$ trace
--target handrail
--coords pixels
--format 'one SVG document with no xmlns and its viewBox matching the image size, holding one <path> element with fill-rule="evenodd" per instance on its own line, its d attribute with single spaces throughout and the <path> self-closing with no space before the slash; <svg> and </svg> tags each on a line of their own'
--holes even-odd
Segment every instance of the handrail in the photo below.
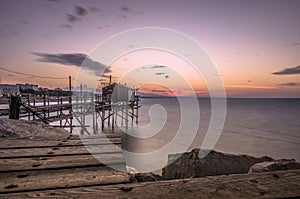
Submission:
<svg viewBox="0 0 300 199">
<path fill-rule="evenodd" d="M 21 102 L 20 105 L 21 103 L 21 107 L 22 106 L 27 110 L 36 116 L 42 121 L 46 124 L 50 124 L 49 123 L 46 118 L 45 118 L 40 114 L 39 113 L 34 111 L 31 107 L 26 104 Z"/>
</svg>

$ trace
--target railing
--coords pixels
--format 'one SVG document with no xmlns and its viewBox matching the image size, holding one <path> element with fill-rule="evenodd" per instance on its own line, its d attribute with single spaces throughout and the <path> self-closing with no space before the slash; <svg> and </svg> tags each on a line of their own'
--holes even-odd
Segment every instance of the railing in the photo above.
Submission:
<svg viewBox="0 0 300 199">
<path fill-rule="evenodd" d="M 28 120 L 41 121 L 48 124 L 56 123 L 53 126 L 63 128 L 69 128 L 71 133 L 73 128 L 77 127 L 81 128 L 80 132 L 89 134 L 94 133 L 98 133 L 98 120 L 101 120 L 101 127 L 103 130 L 105 123 L 113 128 L 114 128 L 118 120 L 126 123 L 126 129 L 131 118 L 132 124 L 134 119 L 138 122 L 139 96 L 133 96 L 130 101 L 120 101 L 112 102 L 110 96 L 104 96 L 100 94 L 95 94 L 91 92 L 74 92 L 72 96 L 49 96 L 45 95 L 41 96 L 34 95 L 20 96 L 11 96 L 9 106 L 9 110 L 0 108 L 0 114 L 7 115 L 12 119 L 26 118 Z M 73 125 L 72 119 L 76 119 L 78 125 Z M 88 117 L 92 118 L 92 124 L 88 124 Z M 89 125 L 93 130 L 86 130 Z M 57 125 L 57 121 L 60 125 Z"/>
</svg>

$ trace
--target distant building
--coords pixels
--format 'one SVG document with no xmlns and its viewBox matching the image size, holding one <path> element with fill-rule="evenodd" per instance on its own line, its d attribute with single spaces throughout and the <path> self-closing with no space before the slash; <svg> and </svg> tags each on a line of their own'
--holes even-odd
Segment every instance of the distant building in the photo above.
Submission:
<svg viewBox="0 0 300 199">
<path fill-rule="evenodd" d="M 40 87 L 39 86 L 38 91 L 48 91 L 50 89 L 48 88 L 44 88 Z"/>
<path fill-rule="evenodd" d="M 24 84 L 17 84 L 17 86 L 19 86 L 21 92 L 28 91 L 38 91 L 38 85 L 30 84 L 26 84 L 28 83 Z"/>
<path fill-rule="evenodd" d="M 1 96 L 4 95 L 20 94 L 20 87 L 17 85 L 4 84 L 0 84 L 0 94 Z"/>
</svg>

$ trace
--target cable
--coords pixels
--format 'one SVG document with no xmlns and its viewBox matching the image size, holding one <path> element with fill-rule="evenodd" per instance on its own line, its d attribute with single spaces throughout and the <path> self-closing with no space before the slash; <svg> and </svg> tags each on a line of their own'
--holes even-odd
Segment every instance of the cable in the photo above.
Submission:
<svg viewBox="0 0 300 199">
<path fill-rule="evenodd" d="M 71 79 L 78 82 L 82 84 L 84 84 L 84 83 L 72 77 L 71 78 Z"/>
<path fill-rule="evenodd" d="M 12 73 L 22 75 L 33 77 L 37 78 L 52 79 L 68 79 L 68 77 L 57 77 L 41 76 L 35 75 L 23 73 L 21 72 L 15 71 L 8 69 L 0 67 L 0 70 L 2 70 Z"/>
</svg>

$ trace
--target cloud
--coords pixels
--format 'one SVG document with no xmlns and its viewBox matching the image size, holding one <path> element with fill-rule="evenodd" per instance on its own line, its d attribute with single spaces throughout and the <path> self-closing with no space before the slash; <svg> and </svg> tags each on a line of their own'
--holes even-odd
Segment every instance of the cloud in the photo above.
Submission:
<svg viewBox="0 0 300 199">
<path fill-rule="evenodd" d="M 128 5 L 123 5 L 125 4 L 121 5 L 119 9 L 120 9 L 121 12 L 126 13 L 137 14 L 142 15 L 143 13 L 143 12 L 133 9 Z"/>
<path fill-rule="evenodd" d="M 89 10 L 93 12 L 97 12 L 100 11 L 98 7 L 92 6 L 91 7 L 90 5 Z"/>
<path fill-rule="evenodd" d="M 60 27 L 70 29 L 72 28 L 72 26 L 68 24 L 62 24 L 64 25 L 60 25 Z"/>
<path fill-rule="evenodd" d="M 151 68 L 166 68 L 166 66 L 160 65 L 156 65 Z"/>
<path fill-rule="evenodd" d="M 286 68 L 282 70 L 277 72 L 273 72 L 272 74 L 279 75 L 285 75 L 296 74 L 300 74 L 300 65 L 297 66 L 292 68 Z"/>
<path fill-rule="evenodd" d="M 300 82 L 288 82 L 286 83 L 278 84 L 278 86 L 287 86 L 291 87 L 298 86 L 300 85 Z"/>
<path fill-rule="evenodd" d="M 0 25 L 0 38 L 11 38 L 15 36 L 18 36 L 19 34 L 16 28 L 16 27 L 9 25 Z"/>
<path fill-rule="evenodd" d="M 90 58 L 85 54 L 80 53 L 66 54 L 58 54 L 38 53 L 31 53 L 33 54 L 39 57 L 39 58 L 34 61 L 49 63 L 53 63 L 65 65 L 71 65 L 80 67 L 93 71 L 96 75 L 100 75 L 103 73 L 110 73 L 111 71 L 109 67 L 107 67 L 103 64 L 95 61 Z M 83 61 L 85 61 L 83 65 L 82 66 Z"/>
<path fill-rule="evenodd" d="M 80 6 L 75 5 L 75 11 L 78 16 L 83 16 L 87 14 L 87 10 L 84 8 Z"/>
<path fill-rule="evenodd" d="M 69 24 L 64 25 L 60 27 L 68 28 L 72 28 L 72 26 L 70 24 L 72 24 L 72 23 L 80 21 L 82 17 L 86 15 L 88 12 L 88 10 L 80 6 L 76 5 L 73 7 L 75 8 L 75 12 L 71 14 L 70 13 L 66 13 L 66 18 Z"/>
<path fill-rule="evenodd" d="M 213 74 L 213 76 L 223 76 L 225 75 L 219 74 Z"/>
<path fill-rule="evenodd" d="M 236 88 L 251 89 L 276 89 L 276 87 L 272 86 L 256 85 L 226 85 L 226 88 Z"/>
<path fill-rule="evenodd" d="M 165 68 L 168 66 L 159 65 L 155 65 L 153 66 L 143 66 L 142 69 L 158 69 Z"/>
<path fill-rule="evenodd" d="M 154 90 L 151 91 L 154 92 L 165 93 L 169 91 L 158 89 L 156 89 Z"/>
<path fill-rule="evenodd" d="M 122 19 L 127 19 L 127 16 L 123 14 L 117 16 Z"/>
<path fill-rule="evenodd" d="M 110 75 L 108 74 L 104 74 L 100 77 L 105 78 L 110 78 Z M 111 72 L 110 69 L 109 72 Z M 115 76 L 114 78 L 116 78 Z M 107 73 L 108 73 L 108 72 L 107 71 Z"/>
<path fill-rule="evenodd" d="M 75 22 L 79 20 L 79 18 L 71 14 L 67 14 L 67 20 L 71 23 Z"/>
<path fill-rule="evenodd" d="M 25 25 L 31 24 L 30 23 L 30 22 L 26 20 L 22 20 L 24 19 L 20 20 L 21 23 Z"/>
<path fill-rule="evenodd" d="M 124 5 L 120 7 L 120 10 L 126 12 L 130 12 L 132 10 L 127 6 Z"/>
</svg>

